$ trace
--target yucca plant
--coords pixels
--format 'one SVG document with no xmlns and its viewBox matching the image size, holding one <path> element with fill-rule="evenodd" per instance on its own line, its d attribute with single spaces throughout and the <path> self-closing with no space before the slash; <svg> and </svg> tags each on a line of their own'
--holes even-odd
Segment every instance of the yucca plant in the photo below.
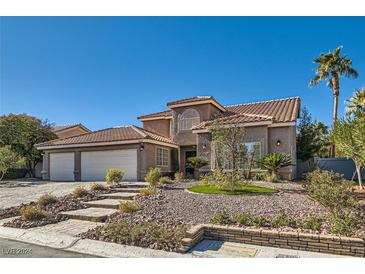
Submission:
<svg viewBox="0 0 365 274">
<path fill-rule="evenodd" d="M 284 153 L 278 152 L 276 152 L 266 156 L 260 160 L 258 162 L 261 168 L 266 169 L 271 173 L 271 177 L 274 181 L 277 179 L 278 175 L 278 171 L 280 168 L 292 165 L 292 159 L 290 155 Z"/>
</svg>

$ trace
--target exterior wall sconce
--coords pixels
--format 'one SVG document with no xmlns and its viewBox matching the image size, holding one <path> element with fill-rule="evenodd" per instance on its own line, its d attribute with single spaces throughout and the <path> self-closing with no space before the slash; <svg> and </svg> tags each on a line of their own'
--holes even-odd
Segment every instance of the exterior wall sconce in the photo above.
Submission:
<svg viewBox="0 0 365 274">
<path fill-rule="evenodd" d="M 276 146 L 280 147 L 278 146 L 281 146 L 281 140 L 277 140 L 276 145 Z"/>
<path fill-rule="evenodd" d="M 202 147 L 204 150 L 208 147 L 207 146 L 206 144 L 203 144 Z"/>
<path fill-rule="evenodd" d="M 143 151 L 144 150 L 144 146 L 143 142 L 140 146 L 140 151 Z"/>
</svg>

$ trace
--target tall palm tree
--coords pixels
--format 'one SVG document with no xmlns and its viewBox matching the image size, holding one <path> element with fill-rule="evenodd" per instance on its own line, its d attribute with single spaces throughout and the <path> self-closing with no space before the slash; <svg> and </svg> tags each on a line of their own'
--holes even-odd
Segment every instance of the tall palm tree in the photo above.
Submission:
<svg viewBox="0 0 365 274">
<path fill-rule="evenodd" d="M 345 101 L 349 103 L 349 104 L 347 107 L 347 112 L 351 114 L 356 114 L 354 115 L 361 113 L 365 113 L 365 87 L 361 88 L 363 89 L 359 89 L 354 93 L 353 97 Z"/>
<path fill-rule="evenodd" d="M 328 87 L 332 90 L 334 98 L 333 119 L 333 124 L 337 121 L 338 105 L 338 101 L 340 90 L 340 77 L 342 76 L 356 78 L 358 75 L 357 71 L 352 67 L 352 60 L 346 57 L 348 55 L 340 55 L 343 48 L 344 47 L 340 46 L 335 49 L 334 51 L 320 54 L 321 55 L 313 60 L 318 65 L 315 71 L 316 75 L 310 80 L 309 86 L 312 87 L 323 81 L 326 81 Z M 333 143 L 332 152 L 331 151 L 332 157 L 335 157 L 335 147 Z"/>
</svg>

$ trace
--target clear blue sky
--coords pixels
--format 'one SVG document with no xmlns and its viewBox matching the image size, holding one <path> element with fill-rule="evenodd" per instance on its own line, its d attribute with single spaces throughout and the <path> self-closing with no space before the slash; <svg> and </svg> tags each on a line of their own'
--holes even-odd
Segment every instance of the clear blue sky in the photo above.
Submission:
<svg viewBox="0 0 365 274">
<path fill-rule="evenodd" d="M 343 112 L 344 100 L 351 96 L 355 89 L 365 85 L 365 18 L 335 17 L 303 17 L 299 18 L 261 17 L 53 17 L 3 18 L 1 20 L 1 97 L 0 114 L 25 113 L 45 119 L 57 124 L 82 123 L 93 130 L 119 125 L 139 124 L 136 117 L 143 114 L 164 110 L 166 101 L 197 95 L 212 95 L 223 104 L 233 104 L 295 96 L 299 96 L 315 118 L 327 123 L 331 123 L 332 107 L 332 94 L 324 84 L 311 89 L 306 85 L 314 72 L 313 57 L 343 44 L 344 50 L 354 61 L 354 66 L 361 76 L 355 80 L 343 79 L 341 83 L 340 116 Z"/>
</svg>

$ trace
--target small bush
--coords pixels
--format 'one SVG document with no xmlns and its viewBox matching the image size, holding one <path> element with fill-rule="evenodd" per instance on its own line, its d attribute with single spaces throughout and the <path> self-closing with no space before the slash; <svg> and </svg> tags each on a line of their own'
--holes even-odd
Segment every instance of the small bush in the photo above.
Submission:
<svg viewBox="0 0 365 274">
<path fill-rule="evenodd" d="M 252 219 L 252 223 L 254 226 L 261 227 L 267 227 L 271 226 L 270 220 L 269 220 L 266 218 L 262 216 L 257 216 Z"/>
<path fill-rule="evenodd" d="M 176 172 L 174 175 L 175 181 L 180 182 L 184 179 L 184 175 L 183 172 Z"/>
<path fill-rule="evenodd" d="M 302 222 L 300 224 L 300 228 L 305 229 L 309 229 L 314 231 L 318 231 L 320 230 L 323 223 L 323 219 L 318 217 L 313 216 L 306 219 Z"/>
<path fill-rule="evenodd" d="M 214 224 L 218 224 L 227 225 L 234 223 L 230 215 L 226 210 L 223 210 L 217 213 L 216 213 L 210 221 L 210 223 Z"/>
<path fill-rule="evenodd" d="M 22 220 L 27 221 L 37 221 L 41 220 L 46 217 L 45 215 L 38 207 L 34 206 L 29 206 L 24 208 L 20 210 L 20 212 Z"/>
<path fill-rule="evenodd" d="M 148 188 L 144 188 L 139 191 L 139 193 L 140 195 L 146 197 L 144 196 L 148 196 L 152 194 L 152 192 L 151 188 L 147 187 Z"/>
<path fill-rule="evenodd" d="M 92 183 L 91 190 L 94 191 L 102 191 L 107 189 L 106 186 L 105 186 L 102 184 L 98 183 L 94 183 L 93 185 Z"/>
<path fill-rule="evenodd" d="M 114 168 L 112 169 L 108 169 L 106 173 L 106 182 L 109 184 L 118 184 L 122 181 L 124 176 L 124 172 L 120 169 L 116 169 Z"/>
<path fill-rule="evenodd" d="M 164 177 L 160 177 L 159 182 L 159 183 L 164 185 L 169 184 L 173 183 L 172 182 L 171 179 L 167 176 L 162 176 Z"/>
<path fill-rule="evenodd" d="M 120 212 L 125 213 L 130 213 L 138 210 L 139 208 L 138 204 L 134 201 L 127 201 L 123 202 L 121 201 L 118 208 Z"/>
<path fill-rule="evenodd" d="M 254 174 L 253 179 L 256 181 L 265 181 L 267 176 L 267 173 L 265 172 L 258 172 Z"/>
<path fill-rule="evenodd" d="M 359 227 L 361 221 L 359 216 L 355 214 L 341 214 L 339 215 L 330 217 L 330 221 L 331 225 L 330 232 L 336 235 L 352 236 Z"/>
<path fill-rule="evenodd" d="M 80 198 L 88 195 L 89 192 L 88 191 L 85 187 L 79 186 L 80 187 L 76 187 L 73 192 L 73 194 L 76 198 Z"/>
<path fill-rule="evenodd" d="M 200 183 L 204 185 L 209 185 L 213 183 L 212 178 L 212 176 L 206 175 L 202 176 L 200 179 Z"/>
<path fill-rule="evenodd" d="M 279 180 L 277 175 L 267 174 L 265 177 L 265 181 L 269 182 L 274 183 L 280 182 L 280 180 Z"/>
<path fill-rule="evenodd" d="M 248 213 L 242 213 L 233 217 L 233 222 L 246 226 L 250 226 L 253 225 L 253 217 Z"/>
<path fill-rule="evenodd" d="M 145 179 L 149 184 L 151 187 L 155 187 L 158 183 L 161 176 L 161 172 L 160 168 L 150 168 L 150 169 L 145 177 Z"/>
<path fill-rule="evenodd" d="M 51 194 L 45 194 L 41 196 L 37 201 L 38 206 L 43 207 L 47 206 L 48 205 L 56 203 L 58 201 L 57 197 Z"/>
<path fill-rule="evenodd" d="M 277 228 L 285 226 L 289 226 L 290 224 L 290 220 L 286 214 L 284 213 L 279 213 L 279 214 L 275 216 L 271 223 L 273 227 Z"/>
</svg>

